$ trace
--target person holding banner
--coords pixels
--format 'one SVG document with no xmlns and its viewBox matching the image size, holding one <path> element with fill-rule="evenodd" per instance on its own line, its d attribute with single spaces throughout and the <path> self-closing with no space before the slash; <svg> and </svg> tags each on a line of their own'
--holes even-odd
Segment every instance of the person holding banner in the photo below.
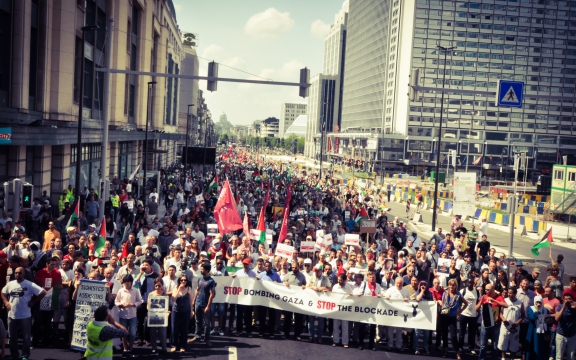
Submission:
<svg viewBox="0 0 576 360">
<path fill-rule="evenodd" d="M 402 277 L 397 277 L 395 280 L 395 286 L 390 288 L 384 293 L 384 297 L 389 300 L 404 300 L 405 302 L 409 301 L 409 294 L 407 290 L 403 288 L 403 281 Z M 402 334 L 403 328 L 399 327 L 388 326 L 388 339 L 387 350 L 389 350 L 395 345 L 396 350 L 400 351 L 402 347 Z M 394 341 L 394 333 L 396 333 L 395 344 Z"/>
<path fill-rule="evenodd" d="M 333 334 L 333 342 L 332 346 L 335 347 L 337 346 L 341 339 L 343 347 L 348 349 L 349 345 L 349 321 L 344 320 L 334 319 L 332 336 Z M 332 287 L 332 292 L 337 293 L 350 294 L 352 291 L 352 287 L 347 282 L 347 278 L 345 274 L 338 274 L 338 283 Z"/>
<path fill-rule="evenodd" d="M 237 323 L 236 336 L 241 336 L 244 326 L 248 337 L 251 338 L 252 336 L 252 318 L 253 306 L 237 304 Z M 243 268 L 234 274 L 232 274 L 232 277 L 245 278 L 243 277 L 256 278 L 256 273 L 252 270 L 250 268 L 251 263 L 250 258 L 245 258 L 242 260 Z"/>
<path fill-rule="evenodd" d="M 323 273 L 323 266 L 320 264 L 316 264 L 313 269 L 313 273 L 307 282 L 306 288 L 311 289 L 318 292 L 325 292 L 330 291 L 331 284 L 327 277 Z M 308 328 L 310 335 L 308 342 L 312 342 L 317 341 L 320 345 L 322 342 L 322 338 L 324 331 L 324 318 L 319 317 L 310 315 L 309 317 Z M 318 322 L 317 331 L 315 331 L 315 324 L 316 320 Z"/>
<path fill-rule="evenodd" d="M 166 354 L 167 352 L 166 346 L 167 338 L 167 326 L 161 326 L 157 327 L 150 327 L 150 340 L 152 347 L 152 355 L 158 355 L 157 348 L 157 341 L 159 338 L 161 345 L 161 354 Z M 163 285 L 163 279 L 159 277 L 154 280 L 154 286 L 155 290 L 150 293 L 149 296 L 150 299 L 154 298 L 155 300 L 159 298 L 163 298 L 168 302 L 168 296 Z M 148 307 L 149 311 L 152 301 L 148 301 Z"/>
<path fill-rule="evenodd" d="M 300 335 L 302 332 L 304 321 L 304 315 L 299 313 L 294 313 L 286 311 L 283 311 L 284 319 L 283 330 L 284 336 L 287 340 L 289 338 L 290 330 L 292 324 L 292 320 L 294 317 L 294 339 L 300 342 L 301 338 Z M 305 287 L 306 283 L 306 279 L 304 275 L 300 272 L 300 267 L 297 261 L 293 261 L 291 265 L 291 269 L 292 271 L 285 275 L 283 279 L 284 284 L 289 288 L 292 286 L 301 287 Z"/>
<path fill-rule="evenodd" d="M 381 287 L 376 281 L 376 275 L 373 271 L 369 271 L 367 275 L 367 280 L 364 284 L 364 290 L 361 296 L 368 296 L 381 298 L 382 296 L 381 291 L 382 293 Z M 374 351 L 376 351 L 374 340 L 376 336 L 376 324 L 368 324 L 369 330 L 369 343 L 368 347 Z M 362 350 L 364 343 L 365 334 L 366 328 L 366 324 L 360 324 L 359 343 L 358 349 Z"/>
<path fill-rule="evenodd" d="M 260 336 L 265 336 L 265 330 L 267 330 L 270 339 L 274 339 L 274 332 L 276 324 L 276 317 L 277 312 L 275 308 L 269 307 L 260 307 L 258 315 L 259 319 L 260 327 Z M 275 283 L 281 283 L 281 279 L 277 272 L 272 270 L 272 264 L 269 260 L 264 263 L 264 271 L 257 275 L 256 279 L 266 281 L 271 281 Z M 268 323 L 266 323 L 266 309 L 268 312 Z"/>
<path fill-rule="evenodd" d="M 448 290 L 442 295 L 440 315 L 443 349 L 443 357 L 446 357 L 448 348 L 448 332 L 450 332 L 452 345 L 456 353 L 458 360 L 462 360 L 460 355 L 458 338 L 456 329 L 457 327 L 457 320 L 462 312 L 468 305 L 467 301 L 462 297 L 458 290 L 459 285 L 457 279 L 450 279 L 448 282 Z"/>
</svg>

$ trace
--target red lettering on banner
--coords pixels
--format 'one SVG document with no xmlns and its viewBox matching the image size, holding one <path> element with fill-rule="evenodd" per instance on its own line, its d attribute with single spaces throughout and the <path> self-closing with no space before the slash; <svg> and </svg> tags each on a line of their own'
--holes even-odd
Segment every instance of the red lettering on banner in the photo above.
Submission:
<svg viewBox="0 0 576 360">
<path fill-rule="evenodd" d="M 234 295 L 238 295 L 242 292 L 242 288 L 241 287 L 237 287 L 225 286 L 224 289 L 224 293 L 225 295 L 229 294 Z"/>
<path fill-rule="evenodd" d="M 320 309 L 332 310 L 336 307 L 336 303 L 325 301 L 323 301 L 319 300 L 318 303 L 317 308 Z"/>
</svg>

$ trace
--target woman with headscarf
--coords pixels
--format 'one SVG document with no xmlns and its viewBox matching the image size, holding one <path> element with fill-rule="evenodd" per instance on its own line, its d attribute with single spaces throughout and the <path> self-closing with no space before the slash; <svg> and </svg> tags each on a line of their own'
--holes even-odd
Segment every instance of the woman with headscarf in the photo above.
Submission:
<svg viewBox="0 0 576 360">
<path fill-rule="evenodd" d="M 534 299 L 534 305 L 528 308 L 527 315 L 529 322 L 527 333 L 528 350 L 526 353 L 526 360 L 547 359 L 549 354 L 548 342 L 545 338 L 547 333 L 547 324 L 545 319 L 550 316 L 548 309 L 543 306 L 543 297 L 538 295 Z"/>
<path fill-rule="evenodd" d="M 32 275 L 35 276 L 36 272 L 46 267 L 47 255 L 44 251 L 41 250 L 41 246 L 39 242 L 33 241 L 30 246 L 31 253 L 29 256 L 29 261 L 32 265 L 31 266 Z"/>
</svg>

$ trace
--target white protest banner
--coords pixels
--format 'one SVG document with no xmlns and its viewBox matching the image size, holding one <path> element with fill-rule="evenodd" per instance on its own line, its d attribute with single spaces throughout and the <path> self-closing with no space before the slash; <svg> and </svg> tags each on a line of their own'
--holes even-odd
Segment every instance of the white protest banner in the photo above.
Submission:
<svg viewBox="0 0 576 360">
<path fill-rule="evenodd" d="M 218 225 L 216 224 L 207 224 L 207 235 L 210 236 L 217 236 L 218 234 Z"/>
<path fill-rule="evenodd" d="M 151 296 L 148 298 L 149 302 L 148 313 L 147 317 L 148 321 L 147 326 L 150 327 L 168 327 L 169 305 L 169 296 Z"/>
<path fill-rule="evenodd" d="M 281 243 L 278 243 L 276 249 L 275 256 L 279 256 L 287 259 L 290 260 L 293 258 L 294 247 L 292 246 Z"/>
<path fill-rule="evenodd" d="M 324 230 L 317 230 L 316 233 L 316 239 L 323 238 L 324 236 Z"/>
<path fill-rule="evenodd" d="M 350 246 L 359 246 L 359 234 L 345 234 L 345 245 Z"/>
<path fill-rule="evenodd" d="M 438 263 L 437 272 L 438 276 L 448 276 L 449 274 L 449 270 L 451 262 L 451 259 L 438 258 Z"/>
<path fill-rule="evenodd" d="M 249 232 L 250 233 L 249 238 L 252 240 L 259 240 L 260 235 L 261 231 L 256 229 L 250 229 Z"/>
<path fill-rule="evenodd" d="M 314 252 L 315 244 L 315 242 L 313 241 L 302 241 L 300 244 L 300 252 Z"/>
<path fill-rule="evenodd" d="M 436 326 L 437 311 L 435 302 L 429 301 L 417 301 L 387 300 L 383 298 L 364 296 L 351 296 L 346 294 L 327 292 L 319 292 L 295 286 L 287 287 L 283 284 L 279 284 L 268 281 L 260 281 L 248 278 L 220 277 L 213 277 L 217 283 L 214 300 L 215 303 L 227 303 L 254 306 L 262 306 L 321 317 L 406 328 L 414 328 L 426 330 L 434 330 Z"/>
<path fill-rule="evenodd" d="M 78 288 L 73 329 L 73 335 L 71 344 L 71 348 L 75 350 L 84 351 L 86 348 L 87 339 L 86 330 L 89 321 L 93 320 L 93 313 L 99 306 L 107 304 L 106 299 L 106 293 L 105 282 L 89 280 L 83 280 Z"/>
<path fill-rule="evenodd" d="M 266 241 L 268 245 L 271 245 L 272 244 L 273 236 L 272 234 L 268 234 L 267 232 L 266 237 Z"/>
</svg>

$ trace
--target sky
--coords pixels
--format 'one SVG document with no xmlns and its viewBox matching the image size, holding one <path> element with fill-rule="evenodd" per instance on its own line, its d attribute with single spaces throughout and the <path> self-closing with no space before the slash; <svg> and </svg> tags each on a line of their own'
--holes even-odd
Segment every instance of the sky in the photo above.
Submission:
<svg viewBox="0 0 576 360">
<path fill-rule="evenodd" d="M 208 60 L 200 60 L 200 75 L 207 76 L 207 63 L 212 60 L 219 63 L 219 76 L 224 77 L 262 80 L 254 75 L 277 81 L 299 82 L 299 70 L 305 67 L 309 68 L 311 77 L 322 71 L 324 38 L 327 34 L 336 14 L 342 6 L 343 0 L 211 0 L 207 1 L 187 0 L 174 0 L 178 25 L 182 32 L 190 32 L 198 34 L 198 46 L 196 50 L 199 56 Z M 286 102 L 307 103 L 307 99 L 298 96 L 298 86 L 261 85 L 225 82 L 219 82 L 217 92 L 206 92 L 206 81 L 200 81 L 200 89 L 204 90 L 205 97 L 214 121 L 218 121 L 221 114 L 225 112 L 229 121 L 236 125 L 247 125 L 257 120 L 280 116 L 281 104 Z M 241 70 L 249 74 L 227 68 L 223 64 Z"/>
</svg>

